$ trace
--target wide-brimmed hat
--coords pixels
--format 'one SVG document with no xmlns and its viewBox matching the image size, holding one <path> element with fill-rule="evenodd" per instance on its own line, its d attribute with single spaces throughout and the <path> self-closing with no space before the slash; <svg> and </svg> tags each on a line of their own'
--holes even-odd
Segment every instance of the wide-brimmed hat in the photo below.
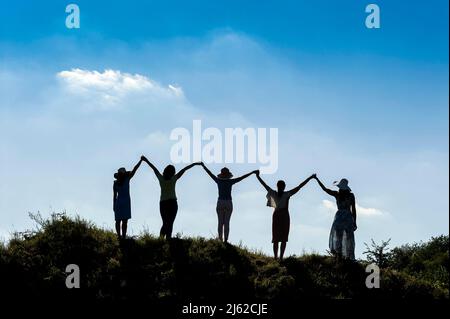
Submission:
<svg viewBox="0 0 450 319">
<path fill-rule="evenodd" d="M 351 189 L 348 185 L 348 180 L 344 178 L 342 179 L 341 179 L 339 183 L 335 182 L 334 184 L 341 190 L 344 190 L 351 191 Z"/>
<path fill-rule="evenodd" d="M 117 179 L 119 175 L 125 174 L 126 172 L 126 168 L 122 167 L 117 170 L 117 173 L 114 174 L 114 178 L 116 178 Z"/>
<path fill-rule="evenodd" d="M 233 175 L 229 170 L 227 167 L 225 167 L 221 169 L 221 173 L 216 176 L 219 178 L 231 178 Z"/>
</svg>

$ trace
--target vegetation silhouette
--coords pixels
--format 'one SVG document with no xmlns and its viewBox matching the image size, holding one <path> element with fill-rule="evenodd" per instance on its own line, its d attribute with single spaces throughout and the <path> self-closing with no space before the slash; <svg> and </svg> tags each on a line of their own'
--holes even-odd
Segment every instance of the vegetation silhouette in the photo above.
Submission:
<svg viewBox="0 0 450 319">
<path fill-rule="evenodd" d="M 438 237 L 427 243 L 394 248 L 382 276 L 380 289 L 366 289 L 365 282 L 367 261 L 336 260 L 333 256 L 308 255 L 287 257 L 281 262 L 263 254 L 214 240 L 199 238 L 174 238 L 167 240 L 145 233 L 137 237 L 119 241 L 114 232 L 101 229 L 87 221 L 62 214 L 53 216 L 47 220 L 34 216 L 39 225 L 36 230 L 17 234 L 7 243 L 0 246 L 0 273 L 5 274 L 2 279 L 2 294 L 8 299 L 57 301 L 144 301 L 153 305 L 174 304 L 198 301 L 211 302 L 268 301 L 272 303 L 297 303 L 306 298 L 334 299 L 351 298 L 358 299 L 415 298 L 430 299 L 437 298 L 448 299 L 448 248 L 449 241 L 448 236 Z M 81 271 L 81 289 L 67 289 L 65 285 L 67 275 L 65 271 L 67 264 L 77 264 Z"/>
</svg>

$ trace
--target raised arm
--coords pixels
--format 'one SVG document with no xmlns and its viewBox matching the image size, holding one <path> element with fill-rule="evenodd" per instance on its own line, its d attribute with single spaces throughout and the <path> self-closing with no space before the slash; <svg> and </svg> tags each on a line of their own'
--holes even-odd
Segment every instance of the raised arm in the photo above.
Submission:
<svg viewBox="0 0 450 319">
<path fill-rule="evenodd" d="M 256 176 L 259 181 L 262 185 L 267 191 L 270 191 L 271 189 L 262 179 L 260 176 L 260 174 L 258 170 L 256 173 Z"/>
<path fill-rule="evenodd" d="M 354 232 L 357 228 L 356 217 L 357 217 L 356 210 L 356 202 L 355 197 L 352 192 L 352 199 L 351 210 L 354 222 Z"/>
<path fill-rule="evenodd" d="M 316 175 L 315 177 L 312 177 L 317 181 L 319 185 L 322 189 L 325 192 L 331 196 L 335 197 L 339 194 L 337 193 L 339 192 L 331 190 L 325 187 L 325 186 Z"/>
<path fill-rule="evenodd" d="M 233 183 L 237 183 L 241 181 L 246 178 L 255 173 L 256 175 L 257 171 L 256 169 L 255 171 L 253 171 L 249 173 L 243 175 L 237 178 L 233 179 L 232 178 Z"/>
<path fill-rule="evenodd" d="M 130 173 L 130 179 L 134 177 L 135 174 L 142 162 L 143 161 L 142 158 L 141 158 L 138 163 L 134 166 L 133 170 Z"/>
<path fill-rule="evenodd" d="M 202 161 L 201 165 L 209 176 L 216 182 L 217 182 L 218 178 L 209 170 L 203 162 Z"/>
<path fill-rule="evenodd" d="M 175 175 L 177 179 L 181 178 L 182 175 L 188 170 L 194 166 L 199 165 L 201 165 L 201 162 L 196 162 L 194 163 L 193 163 L 187 166 L 182 169 Z"/>
<path fill-rule="evenodd" d="M 144 156 L 141 156 L 141 160 L 147 163 L 154 172 L 157 177 L 160 178 L 162 176 L 158 169 Z"/>
<path fill-rule="evenodd" d="M 290 194 L 293 195 L 295 194 L 302 188 L 312 179 L 316 177 L 314 173 L 313 175 L 312 175 L 303 181 L 301 184 L 294 188 L 289 191 Z"/>
</svg>

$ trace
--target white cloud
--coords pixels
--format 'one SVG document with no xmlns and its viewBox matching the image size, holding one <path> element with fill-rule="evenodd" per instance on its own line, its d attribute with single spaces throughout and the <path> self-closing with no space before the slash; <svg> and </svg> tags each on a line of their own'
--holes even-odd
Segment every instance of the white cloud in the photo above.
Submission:
<svg viewBox="0 0 450 319">
<path fill-rule="evenodd" d="M 387 214 L 387 213 L 375 208 L 368 208 L 360 206 L 357 204 L 356 206 L 357 212 L 359 215 L 368 216 L 383 216 Z"/>
<path fill-rule="evenodd" d="M 136 148 L 140 153 L 149 155 L 148 152 L 158 150 L 158 153 L 163 154 L 168 154 L 170 151 L 171 143 L 169 138 L 169 134 L 163 132 L 159 130 L 150 133 L 143 138 L 137 143 Z"/>
<path fill-rule="evenodd" d="M 151 97 L 167 99 L 183 99 L 184 95 L 183 90 L 179 87 L 171 84 L 166 87 L 151 79 L 143 75 L 124 73 L 118 70 L 114 70 L 108 69 L 101 72 L 94 70 L 85 70 L 77 68 L 66 70 L 57 73 L 57 77 L 61 80 L 64 87 L 72 94 L 84 97 L 92 97 L 99 98 L 103 105 L 107 105 L 112 106 L 117 104 L 122 100 L 132 95 L 140 95 L 146 97 Z"/>
<path fill-rule="evenodd" d="M 332 201 L 328 200 L 324 200 L 323 199 L 322 204 L 327 210 L 334 211 L 338 210 L 337 209 L 336 204 L 335 205 Z"/>
<path fill-rule="evenodd" d="M 373 217 L 386 216 L 389 214 L 386 212 L 384 212 L 376 208 L 369 208 L 361 206 L 357 204 L 356 207 L 357 214 L 358 216 L 369 217 Z M 337 207 L 335 203 L 329 200 L 323 200 L 322 203 L 323 207 L 325 207 L 328 211 L 333 212 L 333 213 L 337 211 Z"/>
<path fill-rule="evenodd" d="M 146 136 L 143 143 L 147 146 L 153 147 L 156 146 L 164 146 L 168 144 L 169 143 L 169 139 L 168 134 L 164 134 L 164 133 L 160 131 L 156 131 L 151 133 Z"/>
<path fill-rule="evenodd" d="M 172 91 L 174 95 L 180 97 L 184 96 L 184 93 L 181 87 L 170 84 L 169 86 L 168 84 L 168 89 Z"/>
</svg>

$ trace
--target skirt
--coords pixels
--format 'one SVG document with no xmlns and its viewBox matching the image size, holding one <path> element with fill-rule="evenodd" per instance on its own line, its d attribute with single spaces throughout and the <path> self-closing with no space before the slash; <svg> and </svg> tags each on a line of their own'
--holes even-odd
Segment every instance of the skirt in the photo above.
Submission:
<svg viewBox="0 0 450 319">
<path fill-rule="evenodd" d="M 115 218 L 116 221 L 125 220 L 131 219 L 131 200 L 129 196 L 120 196 L 120 193 L 119 195 L 114 206 L 114 210 Z"/>
<path fill-rule="evenodd" d="M 272 243 L 283 242 L 288 242 L 288 239 L 290 227 L 290 219 L 289 212 L 287 208 L 279 209 L 274 210 L 273 214 L 272 223 Z"/>
<path fill-rule="evenodd" d="M 329 239 L 329 246 L 330 250 L 333 254 L 337 254 L 345 258 L 354 260 L 355 258 L 354 220 L 352 215 L 349 210 L 338 210 L 335 216 L 332 226 Z"/>
</svg>

